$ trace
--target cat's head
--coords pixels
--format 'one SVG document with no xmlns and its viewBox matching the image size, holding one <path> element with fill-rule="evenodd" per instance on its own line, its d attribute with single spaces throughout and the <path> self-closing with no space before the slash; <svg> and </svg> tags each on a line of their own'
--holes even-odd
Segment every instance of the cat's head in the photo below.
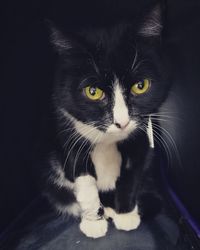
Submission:
<svg viewBox="0 0 200 250">
<path fill-rule="evenodd" d="M 165 78 L 165 70 L 162 63 L 160 47 L 160 37 L 162 28 L 161 21 L 161 11 L 159 5 L 149 11 L 148 15 L 137 23 L 119 23 L 105 28 L 101 27 L 87 29 L 74 33 L 66 34 L 56 28 L 52 28 L 52 42 L 58 53 L 59 57 L 54 96 L 57 110 L 68 120 L 72 122 L 77 131 L 93 143 L 101 141 L 113 142 L 126 139 L 130 134 L 139 128 L 143 128 L 149 114 L 156 112 L 166 97 L 168 91 L 169 85 Z"/>
</svg>

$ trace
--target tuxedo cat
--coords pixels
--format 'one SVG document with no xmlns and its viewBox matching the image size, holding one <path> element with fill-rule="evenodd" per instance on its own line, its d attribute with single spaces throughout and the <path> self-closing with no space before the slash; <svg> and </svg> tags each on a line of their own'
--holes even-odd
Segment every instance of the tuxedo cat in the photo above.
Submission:
<svg viewBox="0 0 200 250">
<path fill-rule="evenodd" d="M 81 218 L 80 230 L 89 237 L 97 238 L 105 235 L 108 227 L 108 218 L 112 218 L 115 228 L 123 230 L 132 230 L 138 227 L 142 218 L 149 215 L 153 216 L 160 208 L 160 199 L 155 190 L 152 174 L 152 161 L 154 144 L 152 132 L 151 114 L 156 112 L 167 96 L 169 84 L 166 78 L 161 52 L 160 36 L 162 28 L 161 21 L 161 11 L 160 6 L 155 6 L 149 10 L 146 16 L 134 22 L 119 22 L 106 27 L 84 28 L 73 33 L 66 33 L 55 27 L 51 27 L 52 33 L 51 39 L 58 56 L 58 61 L 53 92 L 53 111 L 54 119 L 50 121 L 55 124 L 55 139 L 52 143 L 52 149 L 48 156 L 48 162 L 45 174 L 45 193 L 52 205 L 62 214 L 70 214 Z"/>
</svg>

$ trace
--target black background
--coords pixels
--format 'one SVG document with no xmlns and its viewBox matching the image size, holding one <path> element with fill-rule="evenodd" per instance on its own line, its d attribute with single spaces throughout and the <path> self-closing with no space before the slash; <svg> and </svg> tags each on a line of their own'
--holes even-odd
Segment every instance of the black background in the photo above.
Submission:
<svg viewBox="0 0 200 250">
<path fill-rule="evenodd" d="M 126 16 L 134 16 L 134 12 L 144 4 L 154 1 L 121 1 L 83 1 L 79 0 L 69 1 L 35 1 L 22 2 L 18 1 L 8 1 L 1 5 L 1 45 L 0 50 L 1 54 L 0 95 L 1 124 L 0 137 L 1 144 L 0 175 L 0 230 L 4 229 L 24 208 L 35 197 L 39 194 L 34 176 L 34 167 L 31 162 L 34 146 L 39 138 L 42 119 L 48 107 L 50 96 L 50 91 L 53 80 L 53 73 L 55 57 L 49 42 L 49 34 L 44 19 L 51 19 L 56 23 L 73 27 L 90 22 L 111 22 L 118 18 L 122 18 Z M 170 60 L 174 86 L 172 93 L 173 99 L 172 109 L 176 108 L 183 118 L 180 123 L 175 120 L 171 129 L 181 154 L 183 166 L 181 168 L 174 163 L 170 168 L 170 179 L 178 194 L 194 217 L 200 222 L 200 204 L 199 200 L 200 180 L 200 98 L 200 2 L 196 0 L 167 0 L 167 15 L 164 41 L 166 48 L 166 53 Z M 168 102 L 169 108 L 172 103 Z"/>
</svg>

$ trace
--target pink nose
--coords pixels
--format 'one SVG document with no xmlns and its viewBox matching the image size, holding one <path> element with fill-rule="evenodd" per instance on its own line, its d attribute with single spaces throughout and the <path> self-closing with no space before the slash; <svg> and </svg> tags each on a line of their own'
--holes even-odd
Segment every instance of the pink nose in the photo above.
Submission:
<svg viewBox="0 0 200 250">
<path fill-rule="evenodd" d="M 129 122 L 129 121 L 125 123 L 114 122 L 116 123 L 114 123 L 116 127 L 120 129 L 124 129 L 128 126 Z"/>
</svg>

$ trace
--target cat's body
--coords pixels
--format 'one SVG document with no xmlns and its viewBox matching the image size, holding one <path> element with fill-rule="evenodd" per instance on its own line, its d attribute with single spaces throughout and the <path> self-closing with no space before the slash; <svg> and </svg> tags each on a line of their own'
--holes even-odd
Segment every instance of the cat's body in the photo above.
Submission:
<svg viewBox="0 0 200 250">
<path fill-rule="evenodd" d="M 94 30 L 90 29 L 82 31 L 74 36 L 70 35 L 66 38 L 61 32 L 53 28 L 52 40 L 59 54 L 59 61 L 54 92 L 54 103 L 56 134 L 55 144 L 50 152 L 47 165 L 45 193 L 50 201 L 59 212 L 72 214 L 81 217 L 80 229 L 88 236 L 96 238 L 105 235 L 107 228 L 107 217 L 111 217 L 117 229 L 129 230 L 137 228 L 140 223 L 140 217 L 146 216 L 146 212 L 153 215 L 160 209 L 159 199 L 155 191 L 151 168 L 152 164 L 153 150 L 151 139 L 147 132 L 150 125 L 150 114 L 156 112 L 166 96 L 169 86 L 164 76 L 162 62 L 160 55 L 160 42 L 159 37 L 161 29 L 159 7 L 150 11 L 148 16 L 142 25 L 134 26 L 129 23 L 116 24 L 106 29 L 100 28 Z"/>
</svg>

